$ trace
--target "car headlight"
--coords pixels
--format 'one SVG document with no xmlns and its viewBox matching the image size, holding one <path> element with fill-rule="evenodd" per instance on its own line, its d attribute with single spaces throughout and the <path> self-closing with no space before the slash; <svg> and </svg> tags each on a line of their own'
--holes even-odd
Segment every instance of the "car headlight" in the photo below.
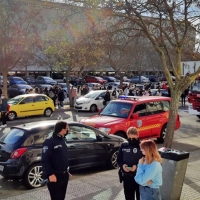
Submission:
<svg viewBox="0 0 200 200">
<path fill-rule="evenodd" d="M 108 134 L 109 134 L 109 133 L 111 129 L 112 128 L 108 128 L 100 127 L 99 128 L 100 131 L 105 133 Z"/>
</svg>

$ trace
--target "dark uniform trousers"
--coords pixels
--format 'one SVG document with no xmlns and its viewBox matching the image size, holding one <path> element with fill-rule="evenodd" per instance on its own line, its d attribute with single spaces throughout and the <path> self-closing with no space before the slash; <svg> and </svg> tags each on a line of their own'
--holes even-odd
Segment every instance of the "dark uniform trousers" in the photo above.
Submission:
<svg viewBox="0 0 200 200">
<path fill-rule="evenodd" d="M 139 200 L 140 200 L 139 186 L 135 181 L 134 176 L 135 178 L 135 173 L 130 173 L 131 172 L 127 173 L 124 173 L 123 180 L 124 189 L 125 199 L 128 200 L 135 200 L 135 193 L 136 195 L 136 199 Z"/>
<path fill-rule="evenodd" d="M 57 178 L 57 182 L 49 182 L 47 185 L 49 192 L 50 192 L 51 200 L 64 200 L 65 198 L 67 188 L 69 177 L 69 175 L 67 171 L 62 173 L 56 174 L 55 174 Z"/>
</svg>

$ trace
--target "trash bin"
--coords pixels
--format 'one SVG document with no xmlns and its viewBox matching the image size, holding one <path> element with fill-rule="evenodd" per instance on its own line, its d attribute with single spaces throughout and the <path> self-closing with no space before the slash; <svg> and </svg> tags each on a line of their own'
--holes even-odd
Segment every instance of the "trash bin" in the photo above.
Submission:
<svg viewBox="0 0 200 200">
<path fill-rule="evenodd" d="M 158 150 L 163 160 L 162 164 L 163 172 L 163 184 L 160 188 L 161 192 L 162 200 L 180 200 L 180 198 L 182 190 L 184 180 L 188 162 L 189 158 L 189 154 L 188 152 L 171 149 L 170 149 L 163 147 Z"/>
</svg>

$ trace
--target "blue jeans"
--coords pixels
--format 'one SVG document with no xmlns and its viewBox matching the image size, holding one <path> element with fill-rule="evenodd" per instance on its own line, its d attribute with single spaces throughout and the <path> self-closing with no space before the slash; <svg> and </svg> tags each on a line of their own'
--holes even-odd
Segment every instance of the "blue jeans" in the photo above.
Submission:
<svg viewBox="0 0 200 200">
<path fill-rule="evenodd" d="M 151 188 L 140 186 L 140 199 L 143 200 L 161 200 L 161 198 L 160 189 L 158 188 Z"/>
</svg>

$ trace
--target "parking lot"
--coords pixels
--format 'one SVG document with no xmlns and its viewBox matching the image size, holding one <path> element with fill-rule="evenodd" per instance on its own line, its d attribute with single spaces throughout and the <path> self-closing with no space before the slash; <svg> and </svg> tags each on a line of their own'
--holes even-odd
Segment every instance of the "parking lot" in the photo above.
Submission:
<svg viewBox="0 0 200 200">
<path fill-rule="evenodd" d="M 200 146 L 199 143 L 200 139 L 199 132 L 199 126 L 200 120 L 195 116 L 189 116 L 187 112 L 187 108 L 184 107 L 179 109 L 179 112 L 181 120 L 181 128 L 175 132 L 174 139 L 173 147 L 174 149 L 183 150 L 191 152 L 195 152 L 196 150 L 200 150 Z M 27 190 L 24 186 L 21 180 L 15 179 L 5 179 L 1 177 L 0 180 L 0 194 L 1 198 L 6 197 L 12 196 L 17 194 L 21 194 L 25 192 L 27 192 Z M 56 110 L 51 118 L 51 120 L 52 119 L 56 119 L 59 117 L 66 119 L 70 121 L 80 121 L 80 120 L 88 117 L 94 115 L 94 113 L 86 112 L 81 112 L 66 110 Z M 37 117 L 25 118 L 17 119 L 8 123 L 8 127 L 3 129 L 1 129 L 1 136 L 4 132 L 8 131 L 10 126 L 12 126 L 20 124 L 34 121 L 47 120 L 50 118 L 40 117 L 35 116 Z M 94 169 L 90 169 L 72 172 L 73 175 L 72 180 L 79 179 L 86 176 L 105 171 L 107 169 L 97 168 L 92 168 Z M 160 148 L 163 145 L 159 145 Z"/>
</svg>

